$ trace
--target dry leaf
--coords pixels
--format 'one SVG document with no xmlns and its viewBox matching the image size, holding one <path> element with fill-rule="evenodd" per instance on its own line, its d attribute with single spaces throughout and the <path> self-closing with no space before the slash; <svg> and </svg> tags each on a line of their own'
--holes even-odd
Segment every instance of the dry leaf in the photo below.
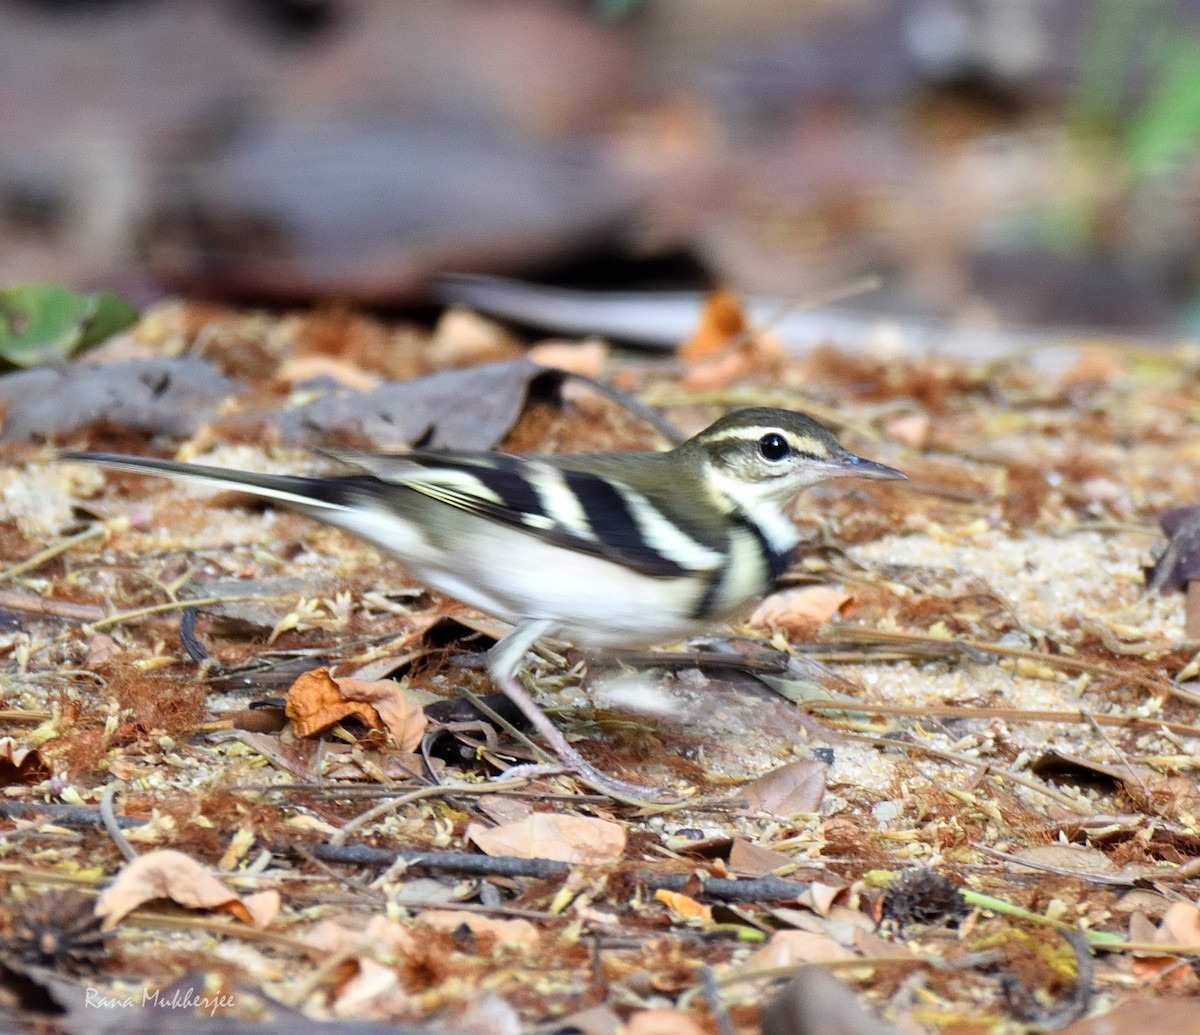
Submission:
<svg viewBox="0 0 1200 1035">
<path fill-rule="evenodd" d="M 693 365 L 716 356 L 740 337 L 747 334 L 749 327 L 740 300 L 734 292 L 726 289 L 720 289 L 709 293 L 705 300 L 698 325 L 692 335 L 677 351 L 677 358 L 686 364 Z"/>
<path fill-rule="evenodd" d="M 619 859 L 624 851 L 626 839 L 625 828 L 619 824 L 599 819 L 546 813 L 536 813 L 522 820 L 492 828 L 474 822 L 467 827 L 467 835 L 484 853 L 493 856 L 512 856 L 520 858 L 540 858 L 572 863 L 602 863 Z"/>
<path fill-rule="evenodd" d="M 381 914 L 373 915 L 363 929 L 357 929 L 332 919 L 320 921 L 306 932 L 303 941 L 329 955 L 344 953 L 359 947 L 381 947 L 398 958 L 410 955 L 415 951 L 416 942 L 408 928 Z"/>
<path fill-rule="evenodd" d="M 783 356 L 780 344 L 773 335 L 751 332 L 738 297 L 725 289 L 710 294 L 706 299 L 697 328 L 689 340 L 676 353 L 686 367 L 682 382 L 685 388 L 698 391 L 722 388 L 749 376 L 779 369 Z"/>
<path fill-rule="evenodd" d="M 798 813 L 818 811 L 825 792 L 827 765 L 817 760 L 803 760 L 785 765 L 761 777 L 740 789 L 738 796 L 746 800 L 750 809 L 778 816 L 786 816 Z"/>
<path fill-rule="evenodd" d="M 390 733 L 397 748 L 404 752 L 413 752 L 419 747 L 428 725 L 428 720 L 419 704 L 405 692 L 401 686 L 393 680 L 365 681 L 352 678 L 343 678 L 334 680 L 341 695 L 345 700 L 369 704 L 377 713 Z"/>
<path fill-rule="evenodd" d="M 810 640 L 815 638 L 821 626 L 837 615 L 851 598 L 847 593 L 829 586 L 813 585 L 773 594 L 761 602 L 750 617 L 750 623 L 784 631 L 793 640 Z"/>
<path fill-rule="evenodd" d="M 900 1035 L 900 1029 L 885 1023 L 863 1009 L 853 988 L 817 967 L 803 969 L 764 1006 L 762 1017 L 762 1035 L 836 1035 Z"/>
<path fill-rule="evenodd" d="M 522 919 L 499 919 L 461 910 L 428 910 L 417 917 L 416 924 L 452 932 L 465 925 L 476 938 L 491 938 L 500 943 L 514 944 L 533 949 L 540 944 L 540 935 L 538 930 L 530 921 Z"/>
<path fill-rule="evenodd" d="M 540 342 L 528 350 L 527 359 L 544 367 L 567 371 L 596 378 L 603 374 L 609 355 L 609 345 L 599 338 L 589 338 L 582 341 L 561 341 L 551 340 Z"/>
<path fill-rule="evenodd" d="M 199 909 L 214 909 L 238 901 L 238 895 L 216 877 L 202 864 L 182 852 L 167 849 L 146 854 L 126 864 L 117 875 L 113 883 L 101 893 L 96 904 L 96 915 L 106 918 L 109 927 L 144 903 L 156 899 L 165 898 L 185 907 Z"/>
<path fill-rule="evenodd" d="M 800 905 L 806 906 L 819 916 L 828 917 L 835 901 L 847 890 L 843 887 L 834 887 L 814 880 L 799 898 Z"/>
<path fill-rule="evenodd" d="M 853 958 L 853 953 L 826 935 L 797 930 L 776 931 L 766 946 L 758 950 L 747 959 L 744 966 L 746 971 L 791 967 L 804 963 L 816 963 L 849 959 Z"/>
<path fill-rule="evenodd" d="M 705 1029 L 700 1026 L 695 1019 L 685 1012 L 670 1008 L 657 1008 L 637 1011 L 629 1017 L 624 1029 L 626 1035 L 704 1035 Z"/>
<path fill-rule="evenodd" d="M 303 673 L 292 685 L 287 694 L 286 713 L 291 721 L 294 735 L 298 738 L 308 737 L 333 725 L 352 716 L 371 728 L 383 728 L 383 722 L 376 710 L 370 705 L 360 701 L 349 701 L 343 697 L 337 684 L 326 668 L 319 668 Z"/>
<path fill-rule="evenodd" d="M 336 997 L 332 1005 L 332 1012 L 337 1017 L 361 1020 L 389 1020 L 401 1017 L 408 1013 L 411 1007 L 409 996 L 400 985 L 398 975 L 394 969 L 376 962 L 368 957 L 356 958 L 356 974 L 338 988 Z"/>
<path fill-rule="evenodd" d="M 1138 1000 L 1126 1002 L 1105 1014 L 1083 1018 L 1060 1030 L 1060 1035 L 1121 1035 L 1128 1032 L 1152 1032 L 1156 1035 L 1200 1035 L 1200 1001 L 1190 997 L 1144 997 Z"/>
<path fill-rule="evenodd" d="M 793 864 L 793 860 L 782 853 L 756 845 L 742 838 L 735 837 L 731 845 L 727 865 L 728 871 L 741 875 L 759 877 Z"/>
<path fill-rule="evenodd" d="M 712 922 L 712 912 L 711 908 L 684 894 L 664 889 L 660 889 L 655 892 L 654 898 L 665 905 L 674 912 L 686 918 L 703 920 L 708 922 Z"/>
<path fill-rule="evenodd" d="M 38 750 L 29 748 L 19 744 L 11 737 L 0 738 L 0 786 L 7 786 L 15 784 L 37 784 L 51 776 L 49 767 L 44 760 Z"/>
<path fill-rule="evenodd" d="M 249 924 L 258 929 L 263 929 L 267 927 L 279 912 L 282 902 L 280 892 L 270 889 L 243 896 L 240 901 L 249 917 Z"/>
</svg>

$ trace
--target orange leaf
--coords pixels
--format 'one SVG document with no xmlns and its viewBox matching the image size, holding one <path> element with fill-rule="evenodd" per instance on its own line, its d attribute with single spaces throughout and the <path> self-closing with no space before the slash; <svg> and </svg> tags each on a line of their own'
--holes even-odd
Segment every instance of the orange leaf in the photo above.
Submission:
<svg viewBox="0 0 1200 1035">
<path fill-rule="evenodd" d="M 697 918 L 706 921 L 712 921 L 712 913 L 711 908 L 686 895 L 664 889 L 660 889 L 655 892 L 655 899 L 663 903 L 674 912 L 684 917 L 691 919 Z"/>
<path fill-rule="evenodd" d="M 353 702 L 361 702 L 371 706 L 386 726 L 399 750 L 403 752 L 413 752 L 419 747 L 428 725 L 428 720 L 421 706 L 404 692 L 403 688 L 393 680 L 365 681 L 352 678 L 342 678 L 334 680 L 343 699 Z"/>
<path fill-rule="evenodd" d="M 740 301 L 735 293 L 727 289 L 719 289 L 709 293 L 705 300 L 698 325 L 690 338 L 679 349 L 676 356 L 685 363 L 692 364 L 713 357 L 747 332 L 748 326 Z"/>
<path fill-rule="evenodd" d="M 492 828 L 474 822 L 467 827 L 467 835 L 484 853 L 493 856 L 512 856 L 520 858 L 541 858 L 572 863 L 601 863 L 618 859 L 624 853 L 626 834 L 622 825 L 600 819 L 545 813 L 536 813 L 522 820 Z"/>
<path fill-rule="evenodd" d="M 302 674 L 289 689 L 286 704 L 286 714 L 291 721 L 294 735 L 298 738 L 308 737 L 350 716 L 358 719 L 371 728 L 382 728 L 384 724 L 375 708 L 365 702 L 348 700 L 343 697 L 337 683 L 326 668 L 319 668 Z"/>
</svg>

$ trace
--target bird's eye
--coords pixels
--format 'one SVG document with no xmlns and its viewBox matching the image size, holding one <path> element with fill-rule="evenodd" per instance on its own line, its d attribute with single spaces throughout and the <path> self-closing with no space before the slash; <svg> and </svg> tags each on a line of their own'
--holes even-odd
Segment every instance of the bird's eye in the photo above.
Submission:
<svg viewBox="0 0 1200 1035">
<path fill-rule="evenodd" d="M 787 441 L 782 435 L 775 433 L 770 433 L 763 436 L 758 443 L 760 455 L 765 459 L 772 462 L 777 462 L 782 460 L 790 454 L 791 450 Z"/>
</svg>

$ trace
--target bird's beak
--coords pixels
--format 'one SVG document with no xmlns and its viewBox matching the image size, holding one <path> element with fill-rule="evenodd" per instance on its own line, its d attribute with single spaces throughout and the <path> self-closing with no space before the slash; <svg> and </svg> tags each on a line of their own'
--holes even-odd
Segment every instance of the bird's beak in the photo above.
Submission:
<svg viewBox="0 0 1200 1035">
<path fill-rule="evenodd" d="M 836 459 L 836 469 L 830 473 L 841 476 L 866 478 L 884 480 L 907 480 L 907 475 L 896 469 L 846 451 Z"/>
</svg>

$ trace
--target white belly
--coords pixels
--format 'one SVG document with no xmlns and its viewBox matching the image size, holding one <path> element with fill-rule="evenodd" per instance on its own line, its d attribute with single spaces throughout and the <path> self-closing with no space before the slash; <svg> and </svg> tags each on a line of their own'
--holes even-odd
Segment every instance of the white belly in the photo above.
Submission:
<svg viewBox="0 0 1200 1035">
<path fill-rule="evenodd" d="M 556 637 L 584 646 L 643 646 L 680 640 L 704 627 L 689 617 L 705 587 L 687 578 L 655 578 L 638 574 L 606 560 L 549 545 L 527 533 L 500 525 L 472 526 L 472 534 L 456 536 L 447 556 L 445 546 L 432 548 L 419 528 L 376 513 L 362 511 L 339 513 L 336 523 L 375 543 L 404 562 L 411 574 L 427 585 L 502 620 L 544 619 L 556 622 Z"/>
</svg>

